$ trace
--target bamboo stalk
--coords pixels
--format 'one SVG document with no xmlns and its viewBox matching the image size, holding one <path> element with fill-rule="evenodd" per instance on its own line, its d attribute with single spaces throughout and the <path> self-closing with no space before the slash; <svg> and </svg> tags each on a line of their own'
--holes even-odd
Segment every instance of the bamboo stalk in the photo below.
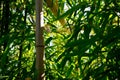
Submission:
<svg viewBox="0 0 120 80">
<path fill-rule="evenodd" d="M 43 4 L 42 0 L 36 0 L 36 66 L 37 76 L 37 80 L 43 80 L 44 78 L 43 73 L 44 75 L 44 64 L 43 60 L 44 50 L 44 45 L 43 32 L 42 27 L 41 29 L 42 23 L 41 25 L 42 20 L 41 19 L 43 15 L 42 14 L 42 4 Z"/>
</svg>

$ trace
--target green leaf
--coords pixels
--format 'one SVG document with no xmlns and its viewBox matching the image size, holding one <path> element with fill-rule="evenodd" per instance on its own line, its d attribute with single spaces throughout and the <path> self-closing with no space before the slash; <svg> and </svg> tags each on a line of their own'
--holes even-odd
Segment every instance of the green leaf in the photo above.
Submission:
<svg viewBox="0 0 120 80">
<path fill-rule="evenodd" d="M 60 16 L 55 20 L 58 20 L 67 16 L 78 10 L 82 8 L 84 8 L 86 7 L 82 7 L 87 5 L 88 4 L 84 2 L 79 4 L 78 4 L 72 7 L 70 8 L 72 9 L 70 9 Z M 84 10 L 85 9 L 83 9 L 83 10 Z"/>
<path fill-rule="evenodd" d="M 10 76 L 0 76 L 0 79 L 7 78 Z"/>
<path fill-rule="evenodd" d="M 48 45 L 50 43 L 53 38 L 51 37 L 50 37 L 45 41 L 45 45 Z"/>
<path fill-rule="evenodd" d="M 71 73 L 73 69 L 73 65 L 71 65 L 67 72 L 67 76 L 65 77 L 69 77 L 69 76 Z"/>
</svg>

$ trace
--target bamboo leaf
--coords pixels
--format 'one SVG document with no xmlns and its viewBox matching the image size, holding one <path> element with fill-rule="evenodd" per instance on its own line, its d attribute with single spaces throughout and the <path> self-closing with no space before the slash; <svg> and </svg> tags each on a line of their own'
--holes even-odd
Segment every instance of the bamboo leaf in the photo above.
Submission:
<svg viewBox="0 0 120 80">
<path fill-rule="evenodd" d="M 81 3 L 76 5 L 72 7 L 70 8 L 72 9 L 70 9 L 60 16 L 55 20 L 58 20 L 62 18 L 64 18 L 76 11 L 82 8 L 86 8 L 82 6 L 84 6 L 88 3 Z"/>
<path fill-rule="evenodd" d="M 51 37 L 50 37 L 45 41 L 45 45 L 48 45 L 50 43 L 53 38 Z"/>
</svg>

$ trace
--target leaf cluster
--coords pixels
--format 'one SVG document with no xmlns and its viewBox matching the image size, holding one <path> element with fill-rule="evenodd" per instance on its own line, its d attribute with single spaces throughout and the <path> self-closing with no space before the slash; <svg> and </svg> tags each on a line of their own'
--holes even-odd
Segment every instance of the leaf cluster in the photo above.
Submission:
<svg viewBox="0 0 120 80">
<path fill-rule="evenodd" d="M 120 57 L 119 59 L 120 53 L 120 32 L 119 34 L 120 29 L 119 18 L 120 18 L 119 14 L 120 6 L 120 2 L 116 0 L 115 1 L 111 0 L 97 0 L 99 1 L 93 0 L 74 0 L 76 1 L 70 0 L 66 0 L 64 4 L 64 6 L 68 10 L 64 10 L 64 13 L 57 17 L 57 21 L 58 20 L 62 18 L 66 19 L 66 26 L 64 27 L 60 27 L 65 30 L 66 30 L 66 33 L 62 32 L 54 32 L 54 31 L 50 34 L 54 37 L 51 43 L 54 45 L 49 47 L 51 48 L 47 48 L 48 54 L 48 56 L 46 52 L 46 60 L 46 64 L 51 65 L 49 66 L 46 65 L 46 74 L 48 79 L 60 79 L 71 80 L 69 79 L 82 80 L 105 80 L 110 79 L 108 80 L 120 79 L 119 74 L 120 70 L 119 65 L 120 67 Z M 56 31 L 60 26 L 55 23 L 51 22 L 48 18 L 50 24 L 53 24 L 49 27 L 51 27 L 51 29 L 55 28 L 52 25 L 56 25 Z M 54 43 L 54 39 L 55 41 L 57 40 L 59 42 Z M 70 33 L 67 32 L 68 28 L 70 31 Z M 59 38 L 58 35 L 62 35 Z M 52 48 L 52 51 L 48 51 L 51 50 Z"/>
<path fill-rule="evenodd" d="M 0 5 L 0 76 L 2 80 L 16 80 L 14 79 L 21 80 L 25 80 L 26 77 L 32 77 L 35 75 L 33 74 L 35 69 L 34 70 L 35 63 L 34 61 L 35 57 L 34 53 L 35 47 L 34 48 L 35 43 L 34 24 L 34 1 L 30 0 L 22 1 L 24 0 L 1 0 L 0 3 L 1 7 Z"/>
</svg>

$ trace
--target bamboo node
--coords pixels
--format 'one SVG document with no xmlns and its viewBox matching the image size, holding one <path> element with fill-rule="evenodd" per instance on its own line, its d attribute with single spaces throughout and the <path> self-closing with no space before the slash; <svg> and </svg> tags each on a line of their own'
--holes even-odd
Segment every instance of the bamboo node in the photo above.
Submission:
<svg viewBox="0 0 120 80">
<path fill-rule="evenodd" d="M 36 45 L 36 47 L 44 47 L 46 45 Z"/>
</svg>

